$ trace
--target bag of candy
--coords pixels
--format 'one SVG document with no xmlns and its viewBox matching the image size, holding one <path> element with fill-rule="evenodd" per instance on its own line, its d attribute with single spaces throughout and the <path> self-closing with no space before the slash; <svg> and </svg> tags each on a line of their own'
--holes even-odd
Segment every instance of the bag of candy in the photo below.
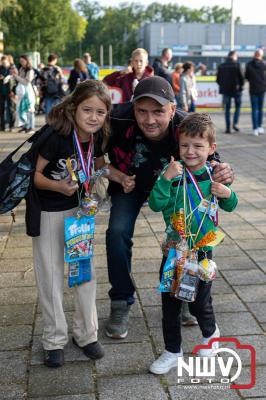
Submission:
<svg viewBox="0 0 266 400">
<path fill-rule="evenodd" d="M 79 261 L 85 259 L 89 258 L 93 256 L 93 240 L 94 236 L 95 226 L 94 216 L 89 216 L 83 215 L 79 217 L 72 216 L 65 218 L 65 262 Z"/>
<path fill-rule="evenodd" d="M 89 282 L 91 279 L 92 258 L 88 258 L 88 259 L 77 261 L 72 262 L 68 263 L 68 286 L 71 288 L 75 286 L 80 285 L 85 282 Z"/>
</svg>

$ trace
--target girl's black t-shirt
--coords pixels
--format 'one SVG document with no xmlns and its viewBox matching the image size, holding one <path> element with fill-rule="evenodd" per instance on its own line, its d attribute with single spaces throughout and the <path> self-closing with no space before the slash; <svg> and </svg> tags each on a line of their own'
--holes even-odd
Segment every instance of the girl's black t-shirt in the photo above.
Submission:
<svg viewBox="0 0 266 400">
<path fill-rule="evenodd" d="M 79 162 L 76 150 L 74 147 L 73 135 L 64 136 L 54 132 L 42 146 L 39 152 L 42 157 L 49 161 L 49 163 L 45 168 L 43 172 L 44 176 L 53 180 L 60 180 L 66 178 L 68 175 L 68 171 L 66 167 L 66 160 L 70 158 L 73 171 L 76 172 L 76 176 L 78 177 L 77 173 L 81 168 L 80 162 Z M 38 194 L 41 204 L 42 211 L 64 211 L 78 206 L 78 192 L 76 192 L 71 196 L 67 196 L 61 193 L 53 191 L 37 189 Z M 101 149 L 102 144 L 102 140 L 99 135 L 97 139 L 94 143 L 94 158 L 103 156 L 103 153 Z M 81 144 L 86 158 L 88 152 L 89 142 L 82 142 Z"/>
</svg>

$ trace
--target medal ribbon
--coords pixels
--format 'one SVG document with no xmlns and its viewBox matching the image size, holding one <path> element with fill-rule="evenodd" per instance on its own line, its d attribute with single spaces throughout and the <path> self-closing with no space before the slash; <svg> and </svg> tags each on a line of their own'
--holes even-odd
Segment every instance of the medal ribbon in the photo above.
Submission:
<svg viewBox="0 0 266 400">
<path fill-rule="evenodd" d="M 93 150 L 93 135 L 90 135 L 90 141 L 88 149 L 87 157 L 87 161 L 85 158 L 84 152 L 77 134 L 76 130 L 74 130 L 74 141 L 77 151 L 79 160 L 81 164 L 81 167 L 86 179 L 84 183 L 84 187 L 86 192 L 88 192 L 89 187 L 89 183 L 92 172 L 93 157 L 92 152 L 93 154 L 92 148 Z"/>
<path fill-rule="evenodd" d="M 189 188 L 189 187 L 188 183 L 186 189 L 188 197 L 188 198 L 193 210 L 194 210 L 194 214 L 199 226 L 201 231 L 202 231 L 203 235 L 205 235 L 206 231 L 203 227 L 203 225 L 196 206 Z M 200 189 L 197 184 L 197 187 L 195 188 L 201 200 L 203 198 L 202 193 Z M 187 168 L 186 167 L 186 171 L 192 183 L 195 187 L 195 185 L 191 177 L 191 176 L 194 178 L 193 176 Z"/>
<path fill-rule="evenodd" d="M 186 166 L 186 170 L 189 177 L 201 201 L 202 200 L 205 199 L 204 198 L 201 190 L 195 178 L 188 168 Z M 218 210 L 217 208 L 216 215 L 217 216 L 210 216 L 208 212 L 209 219 L 210 218 L 214 223 L 216 227 L 218 224 Z M 213 181 L 209 170 L 207 166 L 206 167 L 207 171 L 210 177 L 210 180 Z M 217 202 L 214 196 L 212 196 L 212 198 L 213 202 L 217 204 Z"/>
<path fill-rule="evenodd" d="M 218 203 L 217 198 L 213 195 L 211 199 L 211 203 L 212 202 L 216 204 L 216 211 L 215 216 L 211 216 L 211 218 L 213 221 L 215 226 L 218 226 Z M 211 182 L 213 182 L 212 176 L 211 174 L 213 170 L 213 168 L 209 165 L 207 163 L 206 168 L 210 178 Z"/>
</svg>

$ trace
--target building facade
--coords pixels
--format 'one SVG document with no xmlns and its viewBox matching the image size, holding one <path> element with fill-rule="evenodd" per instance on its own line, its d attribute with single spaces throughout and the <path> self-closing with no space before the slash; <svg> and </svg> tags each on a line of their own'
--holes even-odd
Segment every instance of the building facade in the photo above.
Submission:
<svg viewBox="0 0 266 400">
<path fill-rule="evenodd" d="M 154 22 L 142 26 L 139 31 L 139 45 L 148 51 L 152 62 L 154 58 L 160 55 L 163 48 L 168 47 L 172 49 L 173 53 L 173 57 L 172 64 L 189 60 L 193 61 L 196 65 L 200 63 L 207 65 L 208 69 L 214 71 L 217 69 L 217 65 L 224 61 L 230 49 L 230 24 L 214 24 L 192 23 L 164 23 Z M 235 24 L 235 49 L 239 56 L 239 61 L 244 65 L 253 55 L 255 50 L 259 47 L 266 48 L 266 25 L 253 25 Z"/>
</svg>

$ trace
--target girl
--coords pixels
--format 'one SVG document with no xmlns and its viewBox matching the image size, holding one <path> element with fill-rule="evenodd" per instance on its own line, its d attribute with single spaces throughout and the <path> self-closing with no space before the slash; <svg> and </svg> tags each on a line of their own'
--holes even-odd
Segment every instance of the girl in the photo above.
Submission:
<svg viewBox="0 0 266 400">
<path fill-rule="evenodd" d="M 21 66 L 18 71 L 14 67 L 11 72 L 17 82 L 16 91 L 17 98 L 16 111 L 16 126 L 21 128 L 18 132 L 22 132 L 24 131 L 30 134 L 34 132 L 35 124 L 35 112 L 36 96 L 33 87 L 32 82 L 35 77 L 35 73 L 28 56 L 24 55 L 21 55 L 19 60 Z"/>
<path fill-rule="evenodd" d="M 196 82 L 194 74 L 194 64 L 190 61 L 188 61 L 183 64 L 183 72 L 180 79 L 180 97 L 182 109 L 187 112 L 195 112 L 195 103 L 197 99 L 197 95 Z"/>
<path fill-rule="evenodd" d="M 82 186 L 72 181 L 68 176 L 66 165 L 66 160 L 70 158 L 72 167 L 78 177 L 81 168 L 79 156 L 74 144 L 74 129 L 83 150 L 85 163 L 89 157 L 89 149 L 93 138 L 94 156 L 94 164 L 96 169 L 104 165 L 103 149 L 107 141 L 111 100 L 107 88 L 99 81 L 88 80 L 79 84 L 71 95 L 65 98 L 63 102 L 54 107 L 48 115 L 48 123 L 54 130 L 41 147 L 39 151 L 34 178 L 34 184 L 37 190 L 41 206 L 41 215 L 40 236 L 33 238 L 33 254 L 36 279 L 44 325 L 42 341 L 44 349 L 44 364 L 49 367 L 58 367 L 64 364 L 64 357 L 63 348 L 68 343 L 67 326 L 63 308 L 64 256 L 64 217 L 74 215 L 79 203 L 79 196 Z M 98 327 L 95 301 L 96 293 L 96 283 L 94 275 L 92 280 L 74 288 L 75 311 L 73 325 L 73 343 L 81 349 L 87 357 L 94 359 L 101 358 L 104 354 L 101 346 L 97 339 L 97 331 Z"/>
<path fill-rule="evenodd" d="M 180 82 L 181 74 L 183 70 L 183 64 L 181 63 L 176 63 L 174 67 L 174 70 L 172 74 L 172 85 L 175 95 L 176 103 L 178 108 L 182 108 L 182 104 L 180 100 Z"/>
<path fill-rule="evenodd" d="M 83 60 L 77 58 L 77 59 L 74 60 L 73 69 L 70 71 L 70 75 L 68 80 L 69 90 L 71 92 L 74 90 L 77 84 L 78 83 L 83 81 L 90 78 L 89 77 L 88 71 L 86 65 Z"/>
</svg>

